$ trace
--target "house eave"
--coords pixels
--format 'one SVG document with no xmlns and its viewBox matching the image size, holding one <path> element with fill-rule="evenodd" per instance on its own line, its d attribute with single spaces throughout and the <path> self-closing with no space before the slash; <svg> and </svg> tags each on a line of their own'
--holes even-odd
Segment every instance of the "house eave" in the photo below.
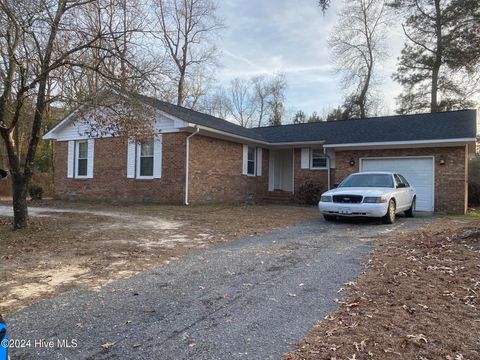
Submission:
<svg viewBox="0 0 480 360">
<path fill-rule="evenodd" d="M 408 148 L 433 147 L 444 147 L 463 146 L 467 144 L 474 144 L 476 140 L 475 138 L 454 138 L 450 139 L 439 139 L 425 140 L 403 141 L 376 142 L 362 143 L 326 144 L 325 143 L 324 148 L 333 148 L 336 150 L 353 150 L 376 149 Z"/>
<path fill-rule="evenodd" d="M 259 145 L 269 148 L 293 147 L 300 146 L 323 145 L 325 140 L 314 141 L 292 142 L 272 142 L 264 141 L 223 131 L 201 125 L 197 125 L 193 123 L 189 123 L 188 129 L 192 131 L 196 128 L 200 129 L 200 131 L 203 131 L 203 135 L 214 136 L 223 139 L 234 140 L 235 142 L 242 143 L 246 144 Z"/>
</svg>

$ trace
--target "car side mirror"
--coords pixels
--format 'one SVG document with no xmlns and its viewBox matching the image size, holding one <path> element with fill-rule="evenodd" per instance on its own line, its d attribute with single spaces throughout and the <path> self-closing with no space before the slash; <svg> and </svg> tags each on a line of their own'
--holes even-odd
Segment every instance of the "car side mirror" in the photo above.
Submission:
<svg viewBox="0 0 480 360">
<path fill-rule="evenodd" d="M 404 183 L 399 183 L 398 185 L 397 183 L 397 188 L 406 188 L 406 184 Z"/>
<path fill-rule="evenodd" d="M 337 188 L 339 184 L 340 183 L 334 183 L 333 186 L 333 188 Z"/>
</svg>

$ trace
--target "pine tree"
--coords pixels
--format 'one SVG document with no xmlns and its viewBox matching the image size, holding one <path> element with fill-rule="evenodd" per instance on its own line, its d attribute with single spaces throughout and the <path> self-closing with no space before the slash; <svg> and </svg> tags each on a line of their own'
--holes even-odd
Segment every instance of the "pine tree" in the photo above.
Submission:
<svg viewBox="0 0 480 360">
<path fill-rule="evenodd" d="M 405 91 L 398 97 L 399 108 L 398 113 L 408 113 L 428 110 L 432 112 L 472 107 L 471 96 L 478 90 L 480 54 L 480 2 L 476 0 L 397 0 L 391 5 L 400 12 L 405 14 L 406 18 L 403 28 L 407 40 L 402 51 L 394 78 L 403 85 Z"/>
</svg>

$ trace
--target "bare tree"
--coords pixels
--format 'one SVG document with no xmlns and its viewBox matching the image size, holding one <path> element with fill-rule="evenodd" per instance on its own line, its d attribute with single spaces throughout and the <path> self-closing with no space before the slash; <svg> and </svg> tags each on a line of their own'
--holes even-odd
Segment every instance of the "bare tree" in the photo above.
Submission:
<svg viewBox="0 0 480 360">
<path fill-rule="evenodd" d="M 263 75 L 259 75 L 251 78 L 251 82 L 253 87 L 255 105 L 257 109 L 258 125 L 259 127 L 265 125 L 265 119 L 268 119 L 268 123 L 272 125 L 281 123 L 284 116 L 284 108 L 285 92 L 287 87 L 287 83 L 285 78 L 285 74 L 279 73 L 272 76 Z"/>
<path fill-rule="evenodd" d="M 263 75 L 255 76 L 249 79 L 236 78 L 232 80 L 226 90 L 222 87 L 218 87 L 204 96 L 198 107 L 199 109 L 212 115 L 237 122 L 241 126 L 247 127 L 271 125 L 275 125 L 281 123 L 284 118 L 286 113 L 284 104 L 287 85 L 284 73 L 280 73 L 272 75 Z"/>
<path fill-rule="evenodd" d="M 105 0 L 101 22 L 99 22 L 96 7 L 92 3 L 84 12 L 85 21 L 92 31 L 104 31 L 117 34 L 119 36 L 112 37 L 99 46 L 89 48 L 76 55 L 79 62 L 91 66 L 73 67 L 63 67 L 55 72 L 55 77 L 62 78 L 55 87 L 59 97 L 57 101 L 64 103 L 67 110 L 76 107 L 88 97 L 112 82 L 121 88 L 130 90 L 152 92 L 166 93 L 165 78 L 162 71 L 166 61 L 162 53 L 152 51 L 150 29 L 145 26 L 145 16 L 147 10 L 141 0 Z M 105 46 L 115 52 L 115 56 L 105 53 Z"/>
<path fill-rule="evenodd" d="M 332 51 L 333 59 L 338 71 L 343 75 L 342 87 L 351 93 L 346 97 L 344 106 L 352 117 L 366 117 L 369 113 L 369 106 L 372 100 L 372 93 L 371 89 L 375 78 L 375 70 L 379 63 L 386 55 L 385 36 L 388 24 L 386 13 L 386 0 L 350 0 L 344 2 L 344 6 L 339 15 L 339 21 L 332 32 L 329 39 L 329 45 Z"/>
<path fill-rule="evenodd" d="M 281 73 L 273 75 L 269 82 L 270 96 L 268 100 L 269 114 L 269 125 L 281 125 L 284 117 L 285 109 L 284 105 L 285 97 L 285 92 L 287 87 L 287 83 L 285 78 L 285 74 Z"/>
<path fill-rule="evenodd" d="M 262 126 L 268 111 L 268 100 L 271 94 L 271 89 L 269 85 L 268 81 L 265 75 L 259 75 L 252 78 L 251 81 L 253 85 L 254 89 L 255 99 L 257 104 L 258 114 L 257 113 L 258 119 L 258 127 Z"/>
<path fill-rule="evenodd" d="M 221 86 L 220 86 L 212 90 L 212 92 L 202 99 L 202 108 L 204 112 L 213 116 L 218 117 L 222 119 L 228 119 L 230 115 L 231 105 L 230 99 L 225 89 Z"/>
<path fill-rule="evenodd" d="M 13 191 L 14 229 L 24 228 L 28 225 L 27 194 L 27 187 L 34 171 L 33 165 L 42 125 L 48 105 L 57 99 L 53 90 L 58 87 L 61 79 L 56 76 L 66 68 L 81 68 L 100 69 L 103 62 L 110 57 L 118 55 L 114 49 L 107 47 L 112 41 L 117 40 L 123 35 L 104 26 L 108 14 L 106 10 L 112 1 L 68 0 L 47 1 L 11 0 L 0 0 L 0 97 L 0 134 L 7 151 Z M 25 155 L 18 154 L 20 145 L 14 138 L 15 129 L 26 120 L 30 121 L 28 142 Z M 82 54 L 90 49 L 97 49 L 101 54 L 95 63 L 83 63 Z M 91 7 L 95 8 L 94 17 L 96 26 L 92 28 L 87 12 L 92 15 Z M 32 111 L 28 111 L 28 104 L 32 105 Z"/>
<path fill-rule="evenodd" d="M 177 93 L 177 105 L 183 106 L 187 95 L 187 88 L 186 83 L 189 77 L 194 75 L 198 68 L 214 65 L 218 52 L 212 41 L 224 25 L 216 15 L 216 4 L 210 0 L 153 0 L 159 31 L 154 33 L 163 43 L 172 62 L 174 68 L 171 72 L 170 77 L 176 83 Z"/>
<path fill-rule="evenodd" d="M 247 127 L 252 127 L 257 108 L 255 100 L 255 96 L 252 90 L 251 82 L 245 79 L 235 78 L 230 82 L 229 95 L 230 99 L 229 104 L 229 113 L 240 126 Z"/>
</svg>

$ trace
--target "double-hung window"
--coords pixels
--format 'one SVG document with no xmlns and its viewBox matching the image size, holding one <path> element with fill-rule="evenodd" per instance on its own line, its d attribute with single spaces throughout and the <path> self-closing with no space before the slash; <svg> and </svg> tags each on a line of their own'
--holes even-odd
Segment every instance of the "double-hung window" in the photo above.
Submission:
<svg viewBox="0 0 480 360">
<path fill-rule="evenodd" d="M 242 173 L 243 175 L 250 176 L 262 176 L 262 148 L 248 145 L 244 143 L 243 148 Z"/>
<path fill-rule="evenodd" d="M 162 136 L 159 135 L 149 141 L 135 142 L 133 139 L 128 141 L 127 150 L 127 178 L 138 179 L 161 179 L 162 161 Z"/>
<path fill-rule="evenodd" d="M 154 174 L 154 143 L 153 138 L 151 141 L 144 143 L 138 144 L 137 151 L 138 156 L 137 163 L 137 178 L 152 178 Z"/>
<path fill-rule="evenodd" d="M 256 148 L 248 145 L 247 169 L 247 175 L 255 176 L 256 174 Z"/>
<path fill-rule="evenodd" d="M 93 178 L 94 160 L 94 139 L 89 139 L 87 140 L 72 140 L 68 141 L 67 168 L 67 178 L 89 179 Z"/>
<path fill-rule="evenodd" d="M 311 169 L 326 169 L 328 165 L 328 160 L 324 153 L 323 149 L 311 149 L 311 163 L 310 165 Z"/>
<path fill-rule="evenodd" d="M 80 178 L 83 177 L 87 177 L 88 173 L 88 141 L 84 140 L 85 141 L 77 141 L 76 144 L 76 177 Z"/>
</svg>

